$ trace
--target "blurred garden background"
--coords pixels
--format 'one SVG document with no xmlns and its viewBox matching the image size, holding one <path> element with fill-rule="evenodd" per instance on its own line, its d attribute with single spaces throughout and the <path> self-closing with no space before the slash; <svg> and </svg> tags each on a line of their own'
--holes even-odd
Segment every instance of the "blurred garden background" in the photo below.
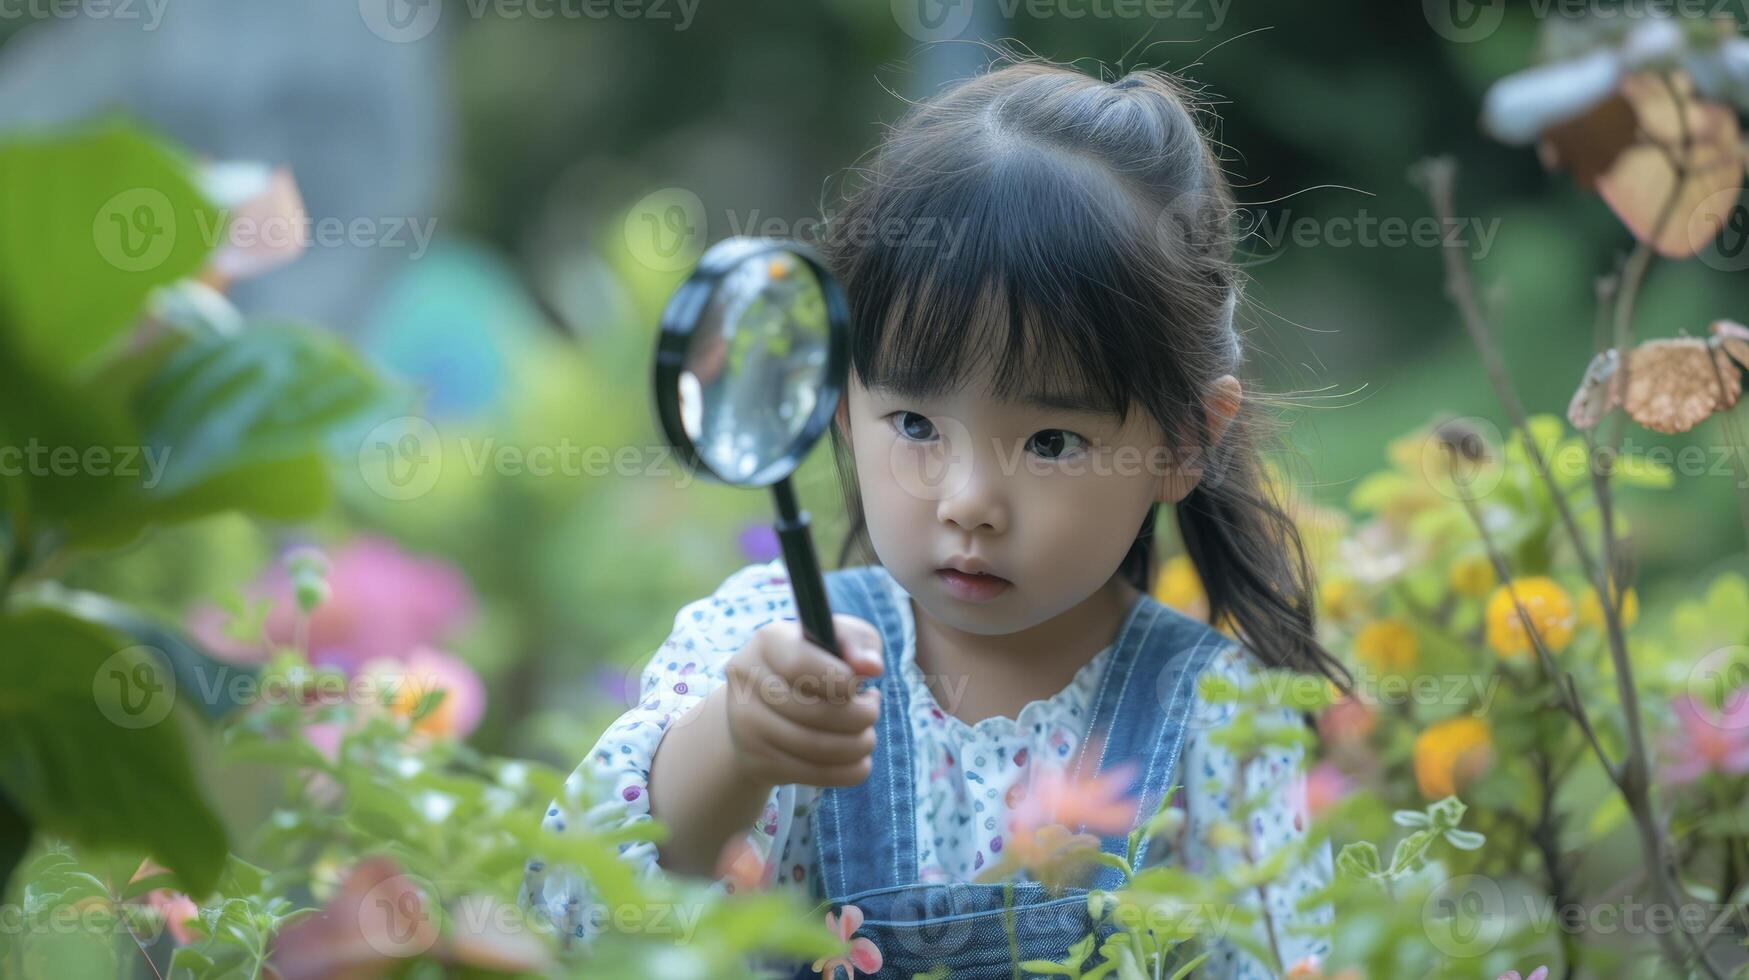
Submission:
<svg viewBox="0 0 1749 980">
<path fill-rule="evenodd" d="M 14 17 L 0 22 L 0 125 L 17 130 L 126 112 L 203 157 L 289 166 L 309 215 L 312 246 L 291 263 L 232 292 L 247 314 L 307 318 L 352 338 L 377 364 L 420 387 L 421 408 L 443 446 L 402 492 L 374 493 L 356 465 L 340 468 L 337 504 L 316 523 L 287 529 L 230 517 L 154 533 L 100 575 L 167 613 L 247 580 L 290 538 L 328 545 L 371 534 L 450 565 L 479 602 L 444 640 L 485 678 L 489 698 L 477 740 L 490 747 L 570 759 L 596 721 L 580 706 L 622 690 L 625 668 L 667 636 L 674 610 L 747 560 L 775 557 L 767 499 L 666 472 L 613 476 L 588 447 L 632 448 L 641 469 L 658 469 L 648 382 L 656 312 L 705 244 L 738 232 L 815 236 L 843 174 L 911 100 L 991 62 L 989 41 L 1110 73 L 1141 62 L 1186 72 L 1213 96 L 1249 229 L 1254 374 L 1268 391 L 1300 395 L 1289 441 L 1304 454 L 1297 485 L 1316 500 L 1337 504 L 1380 460 L 1383 443 L 1441 414 L 1505 420 L 1448 299 L 1426 199 L 1404 176 L 1419 157 L 1449 151 L 1461 163 L 1461 231 L 1500 300 L 1502 340 L 1529 410 L 1561 414 L 1593 349 L 1592 280 L 1633 243 L 1603 203 L 1522 151 L 1487 138 L 1476 122 L 1488 84 L 1534 60 L 1541 18 L 1533 5 L 1504 4 L 1494 30 L 1455 42 L 1413 4 L 1185 3 L 1062 16 L 1027 5 L 967 4 L 963 30 L 931 36 L 881 2 L 767 3 L 632 4 L 633 17 L 585 3 L 408 3 L 404 29 L 347 5 L 161 0 L 160 17 L 143 1 L 108 15 Z M 1742 557 L 1733 466 L 1709 448 L 1709 477 L 1634 499 L 1645 603 L 1676 597 Z M 1690 262 L 1662 267 L 1644 287 L 1646 335 L 1696 333 L 1743 295 L 1740 277 Z M 823 553 L 841 539 L 835 476 L 820 452 L 799 477 Z M 1634 431 L 1642 447 L 1717 444 L 1707 428 L 1681 437 Z M 1388 246 L 1388 222 L 1423 225 L 1416 244 Z"/>
<path fill-rule="evenodd" d="M 117 599 L 229 663 L 262 663 L 296 631 L 312 661 L 354 671 L 373 659 L 425 664 L 454 683 L 416 726 L 485 754 L 571 770 L 605 724 L 637 698 L 637 670 L 670 631 L 675 611 L 745 564 L 777 557 L 767 496 L 695 479 L 662 451 L 648 390 L 658 310 L 706 245 L 735 233 L 817 238 L 846 173 L 912 101 L 1007 54 L 1036 54 L 1114 79 L 1135 65 L 1182 71 L 1209 97 L 1241 204 L 1249 303 L 1240 318 L 1256 350 L 1249 381 L 1284 399 L 1288 473 L 1307 508 L 1367 512 L 1393 500 L 1378 483 L 1356 504 L 1369 475 L 1408 459 L 1386 448 L 1444 419 L 1461 418 L 1501 447 L 1514 427 L 1448 294 L 1442 245 L 1455 239 L 1469 258 L 1526 413 L 1562 418 L 1603 333 L 1594 280 L 1618 267 L 1636 239 L 1597 193 L 1478 125 L 1489 86 L 1541 59 L 1560 3 L 1178 0 L 1174 3 L 830 0 L 340 0 L 14 0 L 0 5 L 0 141 L 120 125 L 184 152 L 209 203 L 239 210 L 266 197 L 306 229 L 301 248 L 210 237 L 233 265 L 194 260 L 187 271 L 206 286 L 141 294 L 149 317 L 222 333 L 230 322 L 307 321 L 339 336 L 384 387 L 323 438 L 327 489 L 297 508 L 252 507 L 142 525 L 99 554 L 71 545 L 22 573 Z M 1627 425 L 1625 446 L 1640 453 L 1689 449 L 1702 463 L 1663 487 L 1644 479 L 1618 489 L 1639 621 L 1667 623 L 1746 565 L 1742 466 L 1721 415 L 1675 435 Z M 1650 268 L 1637 302 L 1636 337 L 1704 336 L 1712 320 L 1749 318 L 1748 257 L 1724 244 Z M 279 772 L 217 766 L 215 746 L 193 740 L 193 772 L 226 826 L 249 829 L 270 820 Z M 818 451 L 797 478 L 823 556 L 835 556 L 844 531 L 832 460 Z M 43 240 L 148 230 L 128 223 L 20 228 L 21 193 L 0 187 L 8 255 L 31 255 Z M 1455 221 L 1438 223 L 1410 168 L 1435 153 L 1458 163 Z M 299 574 L 283 558 L 306 546 L 324 555 L 326 594 L 307 617 L 294 616 Z M 225 627 L 263 597 L 274 601 L 254 635 Z M 1708 20 L 1749 21 L 1741 2 L 1697 9 Z M 87 286 L 71 271 L 52 286 L 73 295 Z M 1741 205 L 1720 239 L 1747 234 Z M 8 547 L 25 539 L 14 509 Z"/>
</svg>

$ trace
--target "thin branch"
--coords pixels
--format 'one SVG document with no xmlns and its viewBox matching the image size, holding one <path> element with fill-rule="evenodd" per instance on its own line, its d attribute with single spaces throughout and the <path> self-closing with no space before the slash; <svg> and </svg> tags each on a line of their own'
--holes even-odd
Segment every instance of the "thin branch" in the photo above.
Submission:
<svg viewBox="0 0 1749 980">
<path fill-rule="evenodd" d="M 1521 433 L 1529 461 L 1545 485 L 1603 610 L 1628 737 L 1627 757 L 1620 767 L 1614 767 L 1593 735 L 1592 742 L 1629 808 L 1655 872 L 1651 880 L 1659 899 L 1674 907 L 1677 895 L 1685 894 L 1670 862 L 1663 829 L 1652 809 L 1649 790 L 1649 770 L 1632 668 L 1621 627 L 1619 604 L 1611 594 L 1614 576 L 1596 566 L 1564 495 L 1559 489 L 1529 429 L 1527 416 L 1513 389 L 1491 327 L 1477 303 L 1467 259 L 1461 248 L 1445 247 L 1446 288 L 1480 352 L 1499 399 Z M 1427 190 L 1437 216 L 1444 221 L 1453 220 L 1456 164 L 1450 157 L 1423 160 L 1411 173 Z M 1614 570 L 1614 535 L 1607 483 L 1609 466 L 1592 452 L 1590 471 L 1602 511 L 1604 556 L 1607 570 Z M 1629 323 L 1636 284 L 1625 282 L 1616 317 L 1618 344 Z M 1724 980 L 1696 939 L 1685 934 L 1699 968 L 1714 980 Z M 1514 593 L 1514 604 L 1546 670 L 1552 661 Z M 1660 932 L 1658 939 L 1668 959 L 1686 969 L 1689 958 L 1671 936 Z M 1578 703 L 1570 682 L 1564 692 L 1569 707 Z M 1471 500 L 1465 504 L 1480 529 L 1480 516 Z M 1631 280 L 1635 271 L 1631 259 L 1627 277 Z M 1499 555 L 1490 543 L 1491 558 Z M 1510 577 L 1501 575 L 1510 588 Z"/>
</svg>

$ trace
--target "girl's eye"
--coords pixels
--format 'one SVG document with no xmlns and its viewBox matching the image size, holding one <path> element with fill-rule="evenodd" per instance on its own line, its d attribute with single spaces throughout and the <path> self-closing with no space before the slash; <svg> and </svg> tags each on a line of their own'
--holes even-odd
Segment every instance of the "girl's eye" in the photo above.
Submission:
<svg viewBox="0 0 1749 980">
<path fill-rule="evenodd" d="M 934 435 L 934 426 L 926 417 L 912 411 L 899 411 L 892 416 L 895 428 L 903 438 L 913 441 L 922 442 L 929 441 Z"/>
<path fill-rule="evenodd" d="M 1028 448 L 1041 457 L 1053 460 L 1063 458 L 1086 446 L 1087 440 L 1075 433 L 1060 429 L 1047 429 L 1036 433 L 1030 438 Z"/>
</svg>

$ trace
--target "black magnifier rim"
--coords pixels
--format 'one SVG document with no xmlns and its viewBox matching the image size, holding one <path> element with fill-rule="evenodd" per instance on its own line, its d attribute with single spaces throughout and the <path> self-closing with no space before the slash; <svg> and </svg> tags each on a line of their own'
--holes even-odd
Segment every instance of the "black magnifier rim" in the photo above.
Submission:
<svg viewBox="0 0 1749 980">
<path fill-rule="evenodd" d="M 844 387 L 849 361 L 848 341 L 849 307 L 842 289 L 814 249 L 793 240 L 743 237 L 726 238 L 707 249 L 691 276 L 672 294 L 661 315 L 652 394 L 658 424 L 685 465 L 722 483 L 739 486 L 770 486 L 790 475 L 830 424 Z M 780 456 L 745 479 L 730 479 L 715 471 L 700 454 L 681 422 L 678 383 L 699 318 L 717 287 L 729 272 L 756 257 L 777 252 L 790 253 L 804 262 L 821 286 L 826 309 L 828 332 L 828 358 L 823 390 L 802 430 Z"/>
</svg>

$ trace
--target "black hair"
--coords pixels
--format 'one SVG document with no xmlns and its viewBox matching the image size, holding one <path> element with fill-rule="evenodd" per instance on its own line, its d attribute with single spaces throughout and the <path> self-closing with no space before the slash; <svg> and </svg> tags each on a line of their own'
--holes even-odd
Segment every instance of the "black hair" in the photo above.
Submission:
<svg viewBox="0 0 1749 980">
<path fill-rule="evenodd" d="M 1314 576 L 1296 527 L 1260 452 L 1269 421 L 1250 395 L 1211 449 L 1207 422 L 1206 403 L 1217 378 L 1241 373 L 1245 347 L 1234 322 L 1242 278 L 1234 260 L 1234 200 L 1188 87 L 1168 72 L 1140 69 L 1111 84 L 1069 67 L 1030 58 L 970 77 L 913 106 L 887 134 L 866 167 L 853 168 L 842 208 L 828 222 L 821 252 L 846 289 L 852 316 L 851 369 L 862 382 L 920 398 L 952 390 L 987 357 L 997 398 L 1044 389 L 1082 393 L 1122 420 L 1138 407 L 1160 423 L 1176 461 L 1201 465 L 1202 478 L 1176 506 L 1176 525 L 1207 594 L 1209 622 L 1230 621 L 1245 644 L 1267 665 L 1321 673 L 1345 687 L 1349 674 L 1315 637 Z M 837 562 L 843 568 L 857 549 L 876 562 L 859 496 L 853 454 L 835 426 L 832 435 L 850 527 Z M 1158 503 L 1150 509 L 1118 571 L 1139 590 L 1151 592 Z"/>
</svg>

